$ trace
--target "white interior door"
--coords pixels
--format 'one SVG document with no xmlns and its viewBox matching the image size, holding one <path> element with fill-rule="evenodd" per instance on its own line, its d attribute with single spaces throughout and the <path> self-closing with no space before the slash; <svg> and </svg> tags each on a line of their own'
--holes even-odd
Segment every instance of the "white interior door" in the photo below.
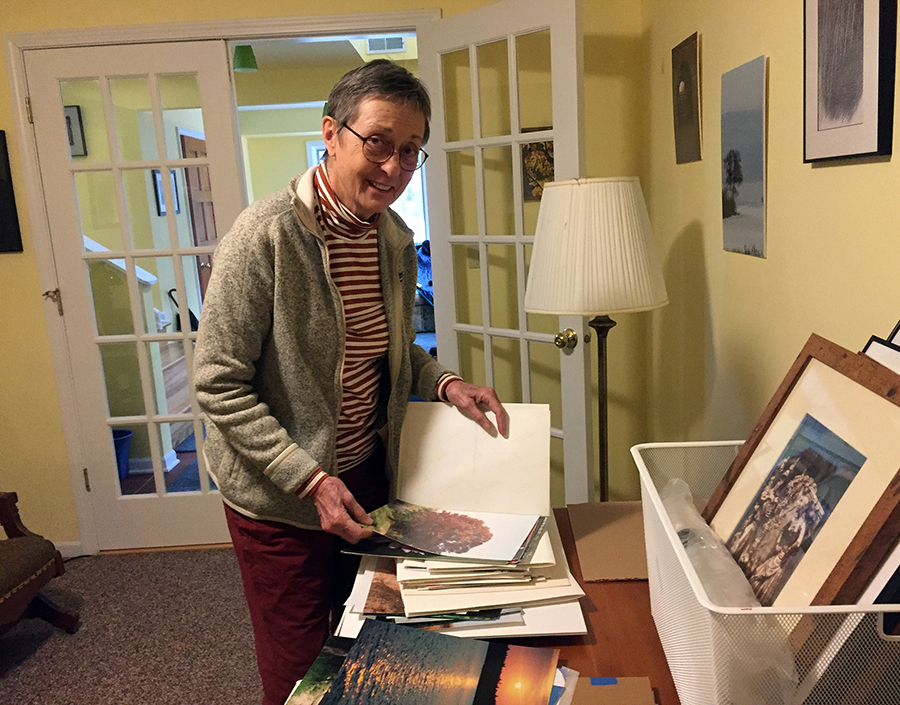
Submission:
<svg viewBox="0 0 900 705">
<path fill-rule="evenodd" d="M 564 492 L 566 504 L 593 499 L 589 350 L 583 335 L 589 331 L 584 318 L 526 314 L 522 305 L 539 203 L 538 181 L 549 176 L 547 166 L 553 165 L 552 181 L 581 177 L 583 132 L 582 45 L 578 1 L 509 0 L 417 27 L 421 76 L 431 90 L 434 111 L 427 175 L 438 358 L 471 381 L 495 386 L 504 402 L 550 403 L 552 426 L 551 451 L 555 499 Z M 555 334 L 569 327 L 580 333 L 576 348 L 561 353 L 554 345 Z"/>
<path fill-rule="evenodd" d="M 190 373 L 195 336 L 193 319 L 202 316 L 201 267 L 206 266 L 219 235 L 233 222 L 243 203 L 233 120 L 228 51 L 223 40 L 25 51 L 25 66 L 44 196 L 59 290 L 76 408 L 63 411 L 77 416 L 96 533 L 100 549 L 197 544 L 229 541 L 219 495 L 208 479 L 198 447 L 204 437 L 203 418 L 197 406 Z M 196 238 L 186 186 L 187 171 L 208 185 L 205 225 L 205 238 Z M 203 135 L 207 150 L 206 155 L 183 157 L 180 134 Z"/>
</svg>

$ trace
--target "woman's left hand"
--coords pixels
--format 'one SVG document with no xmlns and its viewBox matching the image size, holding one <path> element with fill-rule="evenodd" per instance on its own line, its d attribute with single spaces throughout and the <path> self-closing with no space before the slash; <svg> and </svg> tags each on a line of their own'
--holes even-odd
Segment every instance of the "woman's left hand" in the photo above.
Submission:
<svg viewBox="0 0 900 705">
<path fill-rule="evenodd" d="M 468 417 L 477 423 L 487 432 L 492 435 L 498 433 L 505 438 L 508 433 L 508 416 L 493 388 L 473 385 L 461 380 L 454 380 L 449 383 L 444 391 L 447 401 Z M 496 429 L 485 413 L 487 411 L 493 411 L 496 421 Z"/>
</svg>

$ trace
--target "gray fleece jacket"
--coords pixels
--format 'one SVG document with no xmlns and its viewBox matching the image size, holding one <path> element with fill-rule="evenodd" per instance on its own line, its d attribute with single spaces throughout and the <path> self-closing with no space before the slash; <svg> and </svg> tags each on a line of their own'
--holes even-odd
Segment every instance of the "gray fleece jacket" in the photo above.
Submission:
<svg viewBox="0 0 900 705">
<path fill-rule="evenodd" d="M 336 475 L 335 435 L 340 408 L 345 327 L 341 298 L 328 272 L 327 253 L 322 233 L 314 218 L 315 195 L 312 170 L 294 179 L 288 187 L 251 205 L 241 214 L 215 251 L 212 275 L 207 288 L 194 356 L 194 376 L 198 401 L 209 420 L 204 448 L 209 469 L 227 505 L 252 518 L 279 521 L 305 528 L 321 528 L 313 501 L 299 498 L 293 492 L 319 468 Z M 389 334 L 388 363 L 382 383 L 382 412 L 378 427 L 387 447 L 388 474 L 394 487 L 398 462 L 400 430 L 410 394 L 434 401 L 437 381 L 447 371 L 414 343 L 413 314 L 417 272 L 416 255 L 411 232 L 390 209 L 382 217 L 377 234 L 381 282 Z"/>
</svg>

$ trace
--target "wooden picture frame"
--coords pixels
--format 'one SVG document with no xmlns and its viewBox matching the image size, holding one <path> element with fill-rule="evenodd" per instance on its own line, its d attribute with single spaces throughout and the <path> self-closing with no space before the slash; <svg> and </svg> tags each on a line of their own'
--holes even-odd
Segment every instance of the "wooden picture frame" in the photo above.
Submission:
<svg viewBox="0 0 900 705">
<path fill-rule="evenodd" d="M 702 513 L 736 556 L 756 589 L 761 575 L 767 579 L 766 589 L 780 579 L 779 587 L 761 604 L 800 606 L 856 603 L 900 532 L 900 376 L 868 357 L 850 351 L 813 334 L 795 361 Z M 744 560 L 748 543 L 742 532 L 748 526 L 763 527 L 754 548 L 771 547 L 771 552 L 759 554 L 781 560 L 782 573 L 774 574 L 777 562 L 762 567 L 751 559 Z M 769 522 L 770 516 L 747 524 L 747 517 L 766 509 L 766 505 L 797 512 L 786 519 L 804 518 L 792 524 Z M 780 558 L 778 542 L 793 532 L 801 534 L 802 542 L 787 547 Z M 796 441 L 808 415 L 822 428 Z M 801 495 L 790 495 L 791 480 L 802 475 L 805 479 L 794 487 Z M 805 505 L 797 503 L 811 491 L 815 492 Z M 811 517 L 808 511 L 818 506 L 821 516 Z"/>
<path fill-rule="evenodd" d="M 865 0 L 850 4 L 843 0 L 804 0 L 804 25 L 804 162 L 812 162 L 827 159 L 884 155 L 891 155 L 892 141 L 897 15 L 897 0 Z"/>
<path fill-rule="evenodd" d="M 541 141 L 521 144 L 522 180 L 524 201 L 540 201 L 545 183 L 554 181 L 554 150 L 553 141 Z"/>
<path fill-rule="evenodd" d="M 17 211 L 13 186 L 5 131 L 0 130 L 0 253 L 14 253 L 23 251 L 20 226 Z"/>
<path fill-rule="evenodd" d="M 695 162 L 702 160 L 702 114 L 700 68 L 700 34 L 696 32 L 672 49 L 672 79 L 674 132 L 676 164 Z"/>
<path fill-rule="evenodd" d="M 87 156 L 87 149 L 81 111 L 80 106 L 76 105 L 63 106 L 67 138 L 71 157 L 82 157 Z"/>
<path fill-rule="evenodd" d="M 158 216 L 166 216 L 166 205 L 162 181 L 161 170 L 153 168 L 152 172 L 156 210 Z M 170 169 L 172 196 L 174 203 L 174 210 L 177 215 L 181 212 L 180 202 L 178 194 L 176 172 Z"/>
</svg>

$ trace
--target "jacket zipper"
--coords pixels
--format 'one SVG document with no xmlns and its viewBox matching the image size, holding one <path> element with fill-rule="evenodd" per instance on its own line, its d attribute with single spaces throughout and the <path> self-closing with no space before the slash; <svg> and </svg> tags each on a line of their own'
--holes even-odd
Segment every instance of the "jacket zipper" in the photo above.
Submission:
<svg viewBox="0 0 900 705">
<path fill-rule="evenodd" d="M 346 330 L 345 311 L 342 299 L 330 273 L 330 259 L 327 244 L 324 239 L 316 235 L 322 254 L 324 265 L 324 272 L 329 283 L 332 294 L 338 305 L 339 312 L 340 362 L 336 382 L 336 391 L 338 400 L 337 413 L 334 419 L 335 434 L 334 439 L 336 445 L 337 429 L 340 417 L 343 383 L 343 376 L 346 352 Z M 335 476 L 338 471 L 335 449 L 334 458 L 334 464 Z"/>
</svg>

